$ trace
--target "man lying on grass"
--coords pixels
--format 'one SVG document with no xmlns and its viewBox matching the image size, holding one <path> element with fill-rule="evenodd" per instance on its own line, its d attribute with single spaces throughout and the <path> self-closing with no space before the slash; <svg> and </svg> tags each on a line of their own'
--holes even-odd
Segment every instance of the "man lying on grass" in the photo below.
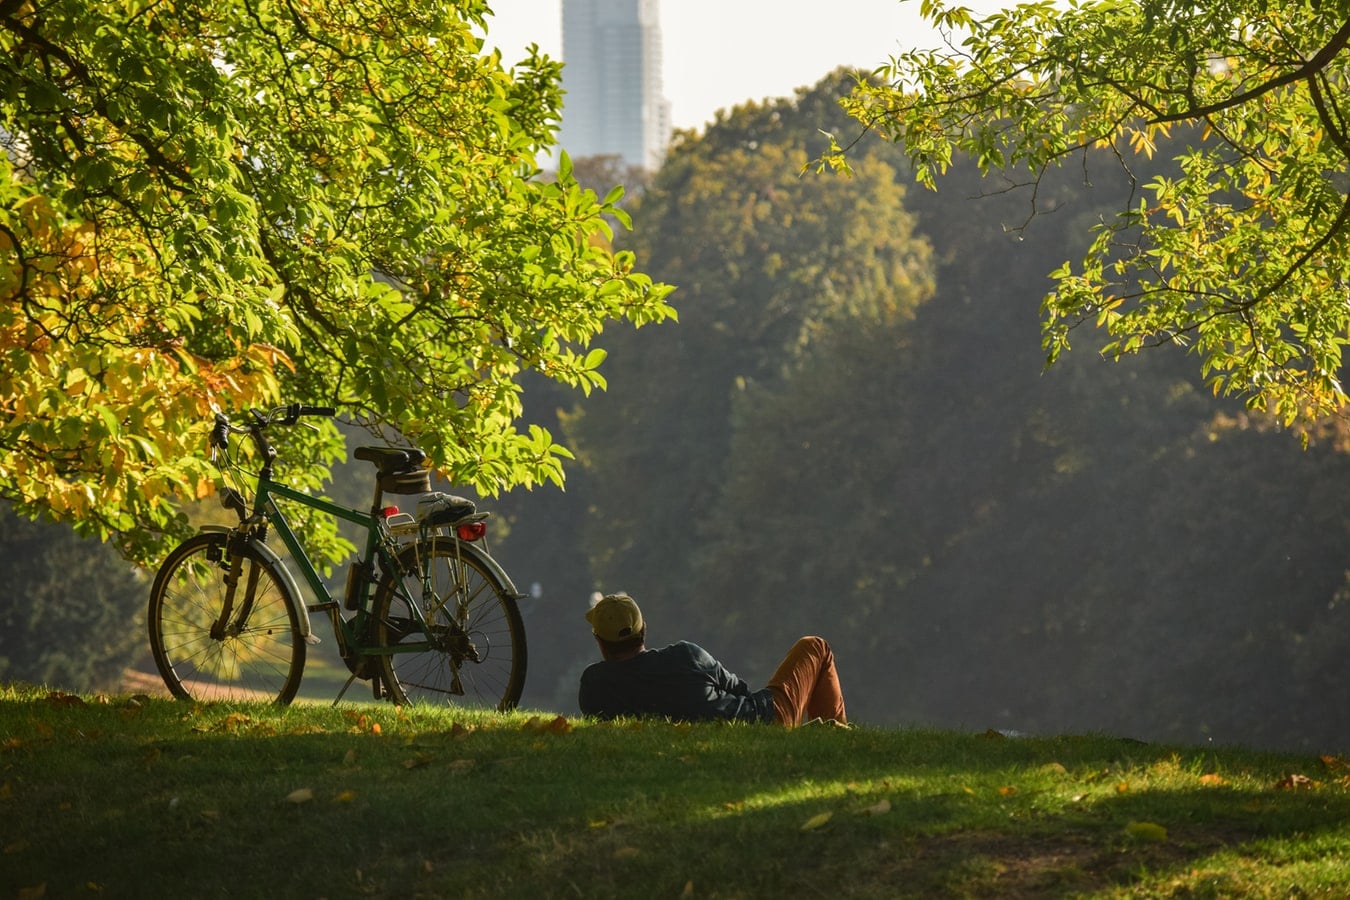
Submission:
<svg viewBox="0 0 1350 900">
<path fill-rule="evenodd" d="M 579 705 L 584 715 L 608 718 L 623 716 L 657 716 L 679 721 L 736 720 L 781 724 L 790 727 L 818 722 L 847 727 L 845 707 L 831 649 L 822 637 L 803 637 L 794 644 L 764 688 L 754 692 L 746 681 L 734 675 L 698 645 L 683 641 L 652 651 L 645 646 L 646 626 L 637 603 L 628 595 L 620 593 L 603 596 L 586 614 L 603 658 L 585 669 L 580 680 Z"/>
</svg>

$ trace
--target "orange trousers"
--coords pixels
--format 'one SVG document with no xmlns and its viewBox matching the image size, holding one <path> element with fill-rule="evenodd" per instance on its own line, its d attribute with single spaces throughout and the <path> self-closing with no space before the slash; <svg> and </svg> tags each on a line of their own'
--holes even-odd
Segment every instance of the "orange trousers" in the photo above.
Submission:
<svg viewBox="0 0 1350 900">
<path fill-rule="evenodd" d="M 822 637 L 808 636 L 798 640 L 783 659 L 767 685 L 772 691 L 777 722 L 792 727 L 815 718 L 847 722 L 843 697 L 831 649 Z"/>
</svg>

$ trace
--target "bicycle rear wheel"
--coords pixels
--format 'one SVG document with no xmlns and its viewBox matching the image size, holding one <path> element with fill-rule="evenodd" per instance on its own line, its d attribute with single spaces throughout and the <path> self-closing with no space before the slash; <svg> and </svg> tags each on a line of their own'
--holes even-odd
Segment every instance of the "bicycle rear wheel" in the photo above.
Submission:
<svg viewBox="0 0 1350 900">
<path fill-rule="evenodd" d="M 523 686 L 527 661 L 525 633 L 513 586 L 471 546 L 448 539 L 434 538 L 407 547 L 400 553 L 401 577 L 386 572 L 377 589 L 374 609 L 376 643 L 380 646 L 385 685 L 395 703 L 448 705 L 504 711 L 518 704 Z M 423 564 L 429 566 L 431 593 L 424 597 L 421 573 Z M 416 604 L 427 627 L 423 627 L 411 605 Z"/>
<path fill-rule="evenodd" d="M 236 700 L 270 700 L 282 704 L 290 702 L 298 689 L 305 662 L 306 646 L 301 636 L 296 604 L 286 584 L 279 580 L 262 556 L 247 546 L 239 552 L 239 578 L 229 614 L 224 615 L 232 559 L 228 534 L 208 532 L 192 537 L 173 551 L 162 565 L 152 587 L 147 615 L 153 659 L 166 685 L 176 698 L 199 701 Z"/>
</svg>

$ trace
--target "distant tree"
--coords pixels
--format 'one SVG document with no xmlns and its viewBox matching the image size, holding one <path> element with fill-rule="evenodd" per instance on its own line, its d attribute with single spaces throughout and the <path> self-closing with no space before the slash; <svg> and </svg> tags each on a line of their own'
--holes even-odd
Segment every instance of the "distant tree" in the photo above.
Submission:
<svg viewBox="0 0 1350 900">
<path fill-rule="evenodd" d="M 1350 94 L 1345 85 L 1350 37 L 1350 3 L 1306 0 L 1260 0 L 1028 3 L 977 21 L 960 5 L 924 0 L 921 14 L 948 37 L 948 50 L 905 52 L 855 88 L 844 105 L 867 128 L 901 144 L 921 182 L 932 187 L 957 157 L 967 157 L 997 177 L 990 191 L 1004 191 L 1017 182 L 1030 186 L 1030 215 L 1049 208 L 1037 188 L 1050 167 L 1072 164 L 1092 147 L 1112 147 L 1127 174 L 1143 162 L 1146 169 L 1125 201 L 1100 222 L 1082 259 L 1053 266 L 1053 288 L 1042 304 L 1044 349 L 1054 361 L 1081 323 L 1095 323 L 1109 333 L 1101 352 L 1115 357 L 1166 342 L 1191 347 L 1214 391 L 1245 395 L 1252 407 L 1272 411 L 1282 422 L 1309 421 L 1343 406 L 1342 349 L 1350 335 L 1350 312 L 1345 285 L 1350 279 Z M 1162 169 L 1145 161 L 1159 150 L 1174 161 Z"/>
<path fill-rule="evenodd" d="M 289 401 L 336 403 L 362 424 L 395 430 L 425 448 L 440 468 L 485 491 L 560 479 L 567 452 L 543 429 L 521 421 L 519 374 L 529 370 L 584 392 L 603 384 L 594 339 L 607 321 L 656 322 L 668 316 L 664 288 L 637 270 L 632 255 L 609 250 L 610 221 L 627 221 L 613 204 L 578 186 L 566 162 L 553 182 L 541 180 L 532 160 L 552 139 L 559 103 L 559 65 L 534 52 L 509 72 L 475 35 L 489 20 L 484 0 L 434 5 L 410 0 L 185 0 L 176 3 L 0 0 L 0 377 L 0 493 L 26 514 L 45 512 L 146 558 L 184 523 L 174 497 L 208 494 L 212 475 L 201 458 L 203 430 L 213 410 Z M 313 437 L 297 431 L 291 478 L 316 484 L 342 449 L 335 429 Z"/>
<path fill-rule="evenodd" d="M 626 207 L 644 191 L 653 176 L 650 171 L 641 167 L 626 164 L 620 154 L 604 154 L 572 159 L 574 179 L 584 188 L 592 190 L 600 196 L 605 196 L 617 185 L 624 187 L 624 197 L 619 204 Z"/>
<path fill-rule="evenodd" d="M 0 681 L 18 681 L 82 691 L 118 689 L 122 671 L 145 653 L 144 610 L 148 587 L 143 578 L 110 547 L 75 535 L 69 525 L 35 522 L 19 517 L 5 503 L 0 510 L 0 581 L 5 587 L 0 599 Z"/>
<path fill-rule="evenodd" d="M 833 99 L 848 77 L 839 72 L 790 99 L 743 106 L 724 114 L 701 135 L 686 135 L 678 141 L 634 210 L 633 250 L 654 261 L 656 276 L 680 285 L 672 301 L 681 313 L 675 330 L 627 332 L 611 337 L 614 395 L 592 397 L 566 427 L 593 486 L 593 510 L 584 533 L 593 574 L 602 589 L 630 589 L 672 609 L 689 596 L 701 530 L 719 505 L 731 447 L 733 399 L 749 385 L 776 383 L 802 356 L 814 352 L 820 336 L 836 329 L 873 329 L 883 322 L 907 319 L 932 290 L 931 248 L 914 230 L 896 174 L 882 159 L 870 160 L 849 180 L 798 176 L 803 163 L 825 146 L 819 131 L 823 121 L 845 121 Z"/>
</svg>

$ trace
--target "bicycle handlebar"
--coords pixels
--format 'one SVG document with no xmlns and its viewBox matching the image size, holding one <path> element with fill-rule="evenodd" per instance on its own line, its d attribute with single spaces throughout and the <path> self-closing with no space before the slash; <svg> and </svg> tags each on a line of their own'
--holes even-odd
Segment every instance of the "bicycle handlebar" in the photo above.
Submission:
<svg viewBox="0 0 1350 900">
<path fill-rule="evenodd" d="M 260 434 L 261 430 L 273 424 L 292 426 L 298 423 L 300 417 L 309 416 L 334 417 L 337 413 L 336 407 L 327 406 L 316 406 L 297 403 L 287 405 L 266 411 L 254 408 L 247 410 L 252 419 L 252 423 L 248 425 L 235 425 L 222 413 L 216 413 L 209 440 L 212 447 L 226 447 L 230 434 Z"/>
</svg>

